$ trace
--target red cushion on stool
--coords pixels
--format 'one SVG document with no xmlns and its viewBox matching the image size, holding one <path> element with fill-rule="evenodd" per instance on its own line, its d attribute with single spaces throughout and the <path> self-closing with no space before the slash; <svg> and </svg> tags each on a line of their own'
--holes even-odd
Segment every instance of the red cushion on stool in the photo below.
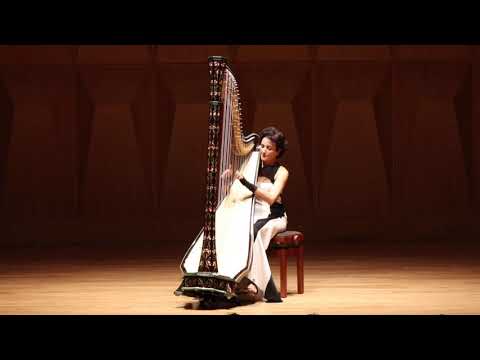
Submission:
<svg viewBox="0 0 480 360">
<path fill-rule="evenodd" d="M 270 248 L 283 248 L 298 247 L 303 245 L 304 237 L 302 233 L 297 231 L 287 231 L 276 234 L 270 243 Z"/>
</svg>

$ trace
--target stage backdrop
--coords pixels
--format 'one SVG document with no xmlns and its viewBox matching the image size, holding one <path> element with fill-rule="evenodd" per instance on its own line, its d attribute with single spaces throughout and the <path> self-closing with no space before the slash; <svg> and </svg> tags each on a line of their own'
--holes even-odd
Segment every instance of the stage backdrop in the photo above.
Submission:
<svg viewBox="0 0 480 360">
<path fill-rule="evenodd" d="M 206 150 L 209 90 L 207 57 L 213 55 L 226 55 L 238 80 L 245 116 L 247 131 L 257 131 L 274 124 L 285 131 L 290 147 L 283 160 L 291 175 L 285 194 L 290 229 L 305 231 L 308 248 L 320 248 L 324 243 L 383 241 L 409 244 L 429 238 L 474 238 L 480 199 L 480 46 L 91 46 L 0 46 L 0 247 L 77 245 L 136 246 L 162 245 L 166 251 L 184 252 L 201 228 L 205 195 Z"/>
</svg>

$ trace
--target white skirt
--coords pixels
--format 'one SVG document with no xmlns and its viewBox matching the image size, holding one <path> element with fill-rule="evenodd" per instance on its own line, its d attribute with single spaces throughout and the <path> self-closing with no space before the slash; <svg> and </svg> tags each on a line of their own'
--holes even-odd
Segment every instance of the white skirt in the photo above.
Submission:
<svg viewBox="0 0 480 360">
<path fill-rule="evenodd" d="M 268 261 L 266 251 L 272 238 L 278 233 L 285 231 L 287 227 L 287 217 L 286 213 L 283 217 L 272 219 L 267 222 L 258 232 L 253 246 L 252 261 L 249 273 L 248 273 L 247 278 L 258 288 L 258 298 L 262 299 L 271 276 L 271 270 Z M 260 219 L 267 218 L 270 213 L 270 207 L 267 202 L 256 199 L 255 207 L 254 222 Z"/>
</svg>

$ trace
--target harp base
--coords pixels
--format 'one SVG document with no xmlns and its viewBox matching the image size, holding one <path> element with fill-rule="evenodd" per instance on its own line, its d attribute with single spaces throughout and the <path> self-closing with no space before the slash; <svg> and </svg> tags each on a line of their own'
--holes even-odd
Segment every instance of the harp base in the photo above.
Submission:
<svg viewBox="0 0 480 360">
<path fill-rule="evenodd" d="M 178 296 L 183 295 L 193 297 L 216 296 L 225 298 L 229 300 L 236 296 L 235 291 L 238 285 L 236 281 L 227 277 L 213 274 L 214 273 L 197 273 L 193 274 L 185 274 L 180 286 L 175 290 L 174 294 Z"/>
<path fill-rule="evenodd" d="M 227 299 L 231 299 L 236 296 L 225 291 L 218 290 L 218 289 L 199 287 L 180 287 L 173 293 L 178 296 L 182 295 L 197 298 L 202 298 L 208 296 L 222 297 Z"/>
</svg>

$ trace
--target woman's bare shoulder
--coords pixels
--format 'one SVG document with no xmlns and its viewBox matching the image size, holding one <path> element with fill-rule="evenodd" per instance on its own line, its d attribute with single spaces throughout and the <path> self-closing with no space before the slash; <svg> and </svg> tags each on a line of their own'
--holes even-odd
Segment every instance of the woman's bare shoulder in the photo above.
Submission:
<svg viewBox="0 0 480 360">
<path fill-rule="evenodd" d="M 281 165 L 278 170 L 277 173 L 277 175 L 283 174 L 281 175 L 288 177 L 289 173 L 287 169 L 282 165 Z"/>
</svg>

